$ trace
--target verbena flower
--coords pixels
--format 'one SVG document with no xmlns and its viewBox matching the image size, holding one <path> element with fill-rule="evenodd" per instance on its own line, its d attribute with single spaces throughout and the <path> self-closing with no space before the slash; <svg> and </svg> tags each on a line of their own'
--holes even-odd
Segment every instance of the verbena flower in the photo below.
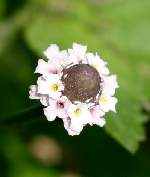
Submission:
<svg viewBox="0 0 150 177">
<path fill-rule="evenodd" d="M 88 53 L 87 51 L 87 47 L 73 42 L 72 48 L 67 50 L 60 50 L 58 46 L 54 44 L 50 45 L 46 51 L 44 51 L 44 55 L 47 57 L 46 61 L 42 59 L 39 59 L 38 64 L 36 68 L 35 73 L 39 73 L 40 75 L 37 81 L 37 85 L 31 85 L 29 93 L 31 99 L 39 99 L 44 106 L 44 113 L 48 121 L 53 121 L 57 118 L 62 119 L 65 128 L 68 132 L 69 135 L 79 135 L 83 129 L 85 125 L 97 125 L 101 127 L 105 125 L 106 121 L 104 117 L 106 112 L 110 111 L 117 112 L 115 107 L 118 99 L 114 97 L 115 92 L 118 87 L 118 84 L 116 79 L 116 75 L 110 75 L 110 71 L 107 67 L 107 62 L 103 61 L 98 54 Z"/>
</svg>

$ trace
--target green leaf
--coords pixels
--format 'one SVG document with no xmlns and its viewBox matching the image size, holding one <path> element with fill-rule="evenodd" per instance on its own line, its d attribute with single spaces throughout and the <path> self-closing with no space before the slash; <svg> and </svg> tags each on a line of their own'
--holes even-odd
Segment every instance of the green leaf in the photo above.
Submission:
<svg viewBox="0 0 150 177">
<path fill-rule="evenodd" d="M 0 20 L 3 16 L 5 11 L 5 2 L 6 1 L 2 0 L 0 2 Z"/>
<path fill-rule="evenodd" d="M 1 118 L 4 116 L 9 115 L 9 116 L 13 113 L 21 110 L 30 106 L 31 106 L 31 102 L 29 101 L 28 94 L 29 86 L 32 82 L 33 81 L 33 77 L 32 72 L 33 74 L 32 63 L 32 55 L 25 45 L 19 33 L 17 33 L 17 28 L 16 30 L 11 26 L 11 22 L 9 23 L 5 23 L 0 25 L 1 32 L 0 37 L 0 59 L 1 63 L 0 68 L 0 75 L 1 85 L 0 89 L 1 95 L 1 107 L 0 112 Z"/>
<path fill-rule="evenodd" d="M 108 61 L 111 71 L 117 74 L 120 87 L 118 91 L 117 96 L 119 101 L 116 114 L 112 113 L 107 113 L 107 120 L 106 131 L 124 147 L 132 153 L 133 153 L 139 148 L 139 142 L 145 139 L 144 123 L 148 120 L 142 112 L 142 100 L 145 94 L 143 94 L 145 79 L 140 72 L 139 68 L 144 61 L 139 57 L 136 59 L 132 59 L 133 54 L 134 54 L 141 49 L 140 53 L 148 53 L 149 49 L 149 45 L 144 48 L 144 45 L 136 42 L 135 40 L 141 33 L 148 36 L 148 31 L 145 29 L 148 25 L 146 20 L 140 23 L 136 19 L 136 31 L 131 23 L 135 23 L 134 18 L 129 19 L 133 14 L 135 18 L 141 11 L 141 0 L 136 3 L 136 8 L 134 8 L 134 3 L 130 5 L 129 1 L 123 3 L 119 2 L 117 6 L 111 2 L 109 3 L 105 3 L 98 6 L 91 6 L 90 9 L 89 18 L 85 18 L 84 13 L 85 15 L 89 6 L 85 5 L 84 11 L 72 11 L 72 15 L 68 16 L 59 16 L 50 11 L 46 13 L 41 12 L 29 26 L 26 31 L 25 36 L 27 42 L 32 49 L 40 56 L 42 56 L 42 51 L 46 49 L 49 44 L 56 43 L 63 48 L 71 47 L 72 42 L 74 41 L 88 45 L 90 51 L 96 51 Z M 144 5 L 142 5 L 143 11 L 144 13 Z M 131 43 L 128 45 L 128 40 Z M 68 7 L 70 4 L 68 1 Z M 100 9 L 102 13 L 99 13 Z M 122 15 L 124 11 L 124 16 Z M 142 37 L 138 40 L 140 41 Z"/>
</svg>

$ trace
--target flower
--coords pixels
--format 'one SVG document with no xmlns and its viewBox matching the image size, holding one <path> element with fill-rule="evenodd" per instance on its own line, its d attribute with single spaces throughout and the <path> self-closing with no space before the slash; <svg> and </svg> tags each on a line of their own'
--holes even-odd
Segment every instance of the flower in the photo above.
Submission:
<svg viewBox="0 0 150 177">
<path fill-rule="evenodd" d="M 38 93 L 38 90 L 37 85 L 32 85 L 30 86 L 29 97 L 31 99 L 40 99 L 40 101 L 44 106 L 48 106 L 48 96 L 43 94 L 42 95 Z"/>
<path fill-rule="evenodd" d="M 51 74 L 61 74 L 62 68 L 61 66 L 57 64 L 52 64 L 54 63 L 51 64 L 46 62 L 42 59 L 39 59 L 38 64 L 38 66 L 36 68 L 35 73 L 38 73 L 43 75 L 44 78 L 45 76 L 45 78 Z"/>
<path fill-rule="evenodd" d="M 55 120 L 56 117 L 66 118 L 68 117 L 67 110 L 69 106 L 71 103 L 67 98 L 67 97 L 62 96 L 61 98 L 53 100 L 54 99 L 50 99 L 49 102 L 49 106 L 45 108 L 44 109 L 44 113 L 47 118 L 48 121 L 52 121 Z"/>
<path fill-rule="evenodd" d="M 89 123 L 90 123 L 91 119 L 91 115 L 89 109 L 88 110 L 88 105 L 85 103 L 83 103 L 79 102 L 75 104 L 71 104 L 69 107 L 67 112 L 69 117 L 70 117 L 70 129 L 72 130 L 80 133 L 84 126 L 85 125 Z"/>
<path fill-rule="evenodd" d="M 58 67 L 58 65 L 62 66 L 66 66 L 66 65 L 70 64 L 70 60 L 69 60 L 67 51 L 65 50 L 60 51 L 59 47 L 55 44 L 53 44 L 49 46 L 47 50 L 44 51 L 44 55 L 48 58 L 46 59 L 49 59 L 48 63 L 52 64 L 56 64 Z"/>
<path fill-rule="evenodd" d="M 39 59 L 38 64 L 34 72 L 40 74 L 40 75 L 37 81 L 37 85 L 30 85 L 29 98 L 32 99 L 39 99 L 44 106 L 44 114 L 48 121 L 54 121 L 57 117 L 62 119 L 63 124 L 69 135 L 79 135 L 83 129 L 87 124 L 91 125 L 97 125 L 103 127 L 106 123 L 105 114 L 110 111 L 116 112 L 116 105 L 118 101 L 114 95 L 118 87 L 117 79 L 117 75 L 111 75 L 106 63 L 96 52 L 95 56 L 93 53 L 87 52 L 87 47 L 77 43 L 73 43 L 72 48 L 67 50 L 60 50 L 58 46 L 55 44 L 50 45 L 47 50 L 44 51 L 44 54 L 47 58 L 47 60 Z"/>
<path fill-rule="evenodd" d="M 108 75 L 109 73 L 109 71 L 107 67 L 106 66 L 107 63 L 102 60 L 97 54 L 95 55 L 94 55 L 91 53 L 87 53 L 87 57 L 88 63 L 94 67 L 101 75 Z"/>
<path fill-rule="evenodd" d="M 64 87 L 58 75 L 54 74 L 50 74 L 45 80 L 43 77 L 39 77 L 37 82 L 38 88 L 38 93 L 42 94 L 46 94 L 50 96 L 48 97 L 55 98 L 53 99 L 58 98 L 60 97 L 62 93 L 61 92 L 64 88 Z"/>
<path fill-rule="evenodd" d="M 114 97 L 110 97 L 112 96 L 102 94 L 99 99 L 99 104 L 101 108 L 102 111 L 106 112 L 111 111 L 116 112 L 115 106 L 117 102 L 117 99 Z"/>
<path fill-rule="evenodd" d="M 73 43 L 72 49 L 68 49 L 69 57 L 72 62 L 72 63 L 76 64 L 81 63 L 87 63 L 86 56 L 86 54 L 87 46 L 85 46 L 75 43 Z"/>
<path fill-rule="evenodd" d="M 92 115 L 91 114 L 92 120 L 91 121 L 91 125 L 95 124 L 101 127 L 103 127 L 104 126 L 106 122 L 104 118 L 103 117 L 105 114 L 104 110 L 103 112 L 100 106 L 98 105 L 97 105 L 93 107 L 90 111 Z"/>
</svg>

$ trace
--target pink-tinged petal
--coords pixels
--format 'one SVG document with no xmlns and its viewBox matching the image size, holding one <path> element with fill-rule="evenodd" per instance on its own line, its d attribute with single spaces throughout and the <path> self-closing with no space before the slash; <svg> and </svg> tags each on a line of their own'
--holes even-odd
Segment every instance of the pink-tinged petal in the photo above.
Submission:
<svg viewBox="0 0 150 177">
<path fill-rule="evenodd" d="M 67 113 L 67 109 L 70 103 L 71 105 L 71 102 L 66 98 L 68 97 L 61 97 L 61 98 L 54 100 L 50 99 L 49 101 L 50 105 L 52 108 L 56 113 L 57 117 L 62 118 L 62 119 L 68 117 Z"/>
<path fill-rule="evenodd" d="M 101 110 L 100 106 L 98 105 L 97 105 L 93 107 L 90 111 L 92 115 L 93 118 L 102 117 L 105 115 L 105 112 Z"/>
<path fill-rule="evenodd" d="M 64 118 L 68 117 L 67 112 L 65 108 L 65 104 L 62 100 L 59 100 L 55 101 L 54 109 L 56 109 L 57 115 L 59 118 Z"/>
<path fill-rule="evenodd" d="M 101 126 L 101 127 L 105 124 L 105 120 L 106 119 L 102 118 L 105 114 L 105 112 L 101 110 L 99 105 L 97 105 L 93 107 L 90 111 L 92 116 L 91 125 L 95 124 Z"/>
<path fill-rule="evenodd" d="M 61 74 L 62 71 L 62 67 L 58 65 L 53 64 L 49 64 L 48 67 L 48 72 L 47 70 L 48 74 Z"/>
<path fill-rule="evenodd" d="M 39 73 L 43 75 L 43 77 L 47 77 L 51 74 L 61 74 L 62 68 L 61 66 L 53 63 L 51 64 L 47 62 L 43 61 L 45 60 L 40 59 L 38 62 L 38 66 L 36 68 L 35 73 Z"/>
</svg>

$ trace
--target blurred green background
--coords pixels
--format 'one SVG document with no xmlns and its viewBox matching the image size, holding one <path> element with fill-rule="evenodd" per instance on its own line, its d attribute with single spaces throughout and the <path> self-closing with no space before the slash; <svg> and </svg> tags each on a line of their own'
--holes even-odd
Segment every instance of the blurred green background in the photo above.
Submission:
<svg viewBox="0 0 150 177">
<path fill-rule="evenodd" d="M 5 177 L 113 177 L 150 177 L 150 126 L 149 122 L 150 114 L 150 0 L 56 0 L 0 0 L 0 96 L 0 176 Z M 92 127 L 86 127 L 80 136 L 72 137 L 68 136 L 61 121 L 49 123 L 43 115 L 42 108 L 39 103 L 28 98 L 29 85 L 36 83 L 37 76 L 33 73 L 37 64 L 38 58 L 44 58 L 42 53 L 51 43 L 55 43 L 64 48 L 70 48 L 73 42 L 76 42 L 87 45 L 89 51 L 98 52 L 102 58 L 105 58 L 109 65 L 111 72 L 117 74 L 120 87 L 117 92 L 117 96 L 119 100 L 117 107 L 117 114 L 112 113 L 108 113 L 106 117 L 107 123 L 106 128 Z"/>
</svg>

